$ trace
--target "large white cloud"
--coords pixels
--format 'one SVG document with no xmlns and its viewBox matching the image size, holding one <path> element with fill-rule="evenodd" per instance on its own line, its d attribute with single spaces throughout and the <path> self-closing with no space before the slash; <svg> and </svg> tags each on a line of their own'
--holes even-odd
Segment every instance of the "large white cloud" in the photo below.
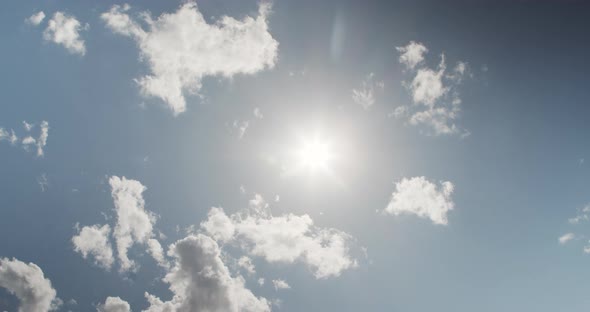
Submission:
<svg viewBox="0 0 590 312">
<path fill-rule="evenodd" d="M 45 278 L 44 274 L 40 267 L 32 263 L 25 263 L 16 259 L 0 258 L 0 287 L 4 288 L 10 293 L 16 296 L 19 300 L 19 312 L 46 312 L 57 308 L 56 304 L 60 301 L 56 296 L 56 292 L 49 279 Z"/>
<path fill-rule="evenodd" d="M 424 125 L 429 129 L 428 133 L 439 135 L 458 134 L 465 137 L 469 132 L 457 126 L 455 122 L 460 116 L 462 102 L 457 89 L 467 74 L 468 69 L 467 63 L 459 61 L 453 69 L 447 69 L 445 57 L 441 55 L 440 64 L 435 68 L 431 68 L 424 64 L 424 57 L 428 50 L 423 44 L 412 41 L 407 46 L 396 48 L 401 54 L 399 60 L 413 77 L 403 83 L 410 93 L 412 100 L 412 105 L 398 106 L 393 113 L 396 117 L 405 118 L 410 125 Z"/>
<path fill-rule="evenodd" d="M 174 297 L 169 301 L 163 301 L 155 296 L 146 293 L 150 306 L 146 311 L 152 312 L 169 311 L 246 312 L 259 312 L 271 310 L 269 301 L 264 298 L 258 298 L 244 286 L 244 279 L 240 276 L 232 277 L 228 269 L 223 262 L 218 244 L 211 238 L 201 234 L 189 236 L 171 245 L 168 254 L 175 259 L 174 266 L 163 280 L 168 283 Z"/>
<path fill-rule="evenodd" d="M 277 58 L 278 43 L 272 36 L 268 29 L 267 19 L 270 9 L 270 4 L 262 3 L 259 8 L 259 15 L 254 18 L 249 16 L 240 21 L 225 15 L 214 24 L 208 24 L 194 1 L 181 6 L 176 12 L 163 14 L 154 20 L 148 12 L 143 13 L 143 22 L 149 26 L 145 29 L 127 13 L 130 9 L 129 5 L 121 6 L 115 5 L 107 12 L 103 13 L 101 17 L 113 32 L 130 37 L 136 41 L 141 54 L 141 58 L 147 62 L 152 73 L 136 80 L 144 95 L 161 98 L 176 115 L 186 110 L 185 92 L 197 93 L 201 88 L 202 77 L 213 75 L 231 77 L 237 74 L 253 74 L 264 69 L 273 67 Z"/>
<path fill-rule="evenodd" d="M 83 25 L 74 17 L 58 11 L 54 13 L 53 17 L 49 20 L 46 28 L 43 33 L 43 38 L 48 41 L 61 45 L 67 49 L 70 53 L 74 54 L 85 55 L 86 51 L 85 42 L 80 36 L 80 32 L 88 27 Z"/>
<path fill-rule="evenodd" d="M 404 178 L 396 184 L 389 203 L 384 210 L 385 213 L 394 215 L 405 214 L 414 214 L 423 218 L 429 218 L 433 223 L 445 225 L 448 224 L 448 220 L 447 215 L 449 211 L 453 210 L 454 206 L 451 196 L 454 190 L 454 186 L 451 182 L 447 181 L 440 182 L 438 186 L 434 183 L 429 181 L 421 175 L 420 177 Z"/>
<path fill-rule="evenodd" d="M 109 239 L 111 229 L 109 225 L 96 225 L 92 226 L 86 226 L 81 229 L 78 234 L 72 238 L 72 242 L 74 245 L 74 250 L 82 255 L 84 259 L 91 255 L 94 259 L 96 264 L 108 270 L 112 267 L 114 260 L 112 248 Z"/>
<path fill-rule="evenodd" d="M 332 228 L 319 228 L 313 225 L 313 221 L 309 215 L 300 215 L 288 214 L 280 216 L 272 216 L 268 211 L 268 206 L 258 194 L 250 203 L 250 209 L 228 216 L 221 208 L 212 208 L 209 214 L 209 218 L 201 224 L 202 229 L 209 235 L 216 238 L 222 242 L 234 242 L 251 255 L 261 257 L 270 262 L 288 263 L 301 262 L 307 265 L 313 272 L 316 278 L 326 278 L 340 275 L 343 271 L 357 266 L 357 261 L 350 256 L 350 244 L 352 237 L 346 233 Z"/>
</svg>

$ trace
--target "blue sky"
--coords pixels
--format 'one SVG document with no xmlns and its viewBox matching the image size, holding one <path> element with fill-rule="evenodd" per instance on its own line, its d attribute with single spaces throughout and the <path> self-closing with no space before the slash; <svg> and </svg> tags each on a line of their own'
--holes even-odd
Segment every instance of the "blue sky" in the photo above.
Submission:
<svg viewBox="0 0 590 312">
<path fill-rule="evenodd" d="M 590 70 L 587 5 L 581 1 L 301 1 L 201 0 L 196 2 L 174 1 L 44 1 L 7 2 L 0 15 L 3 44 L 0 53 L 0 210 L 0 311 L 485 311 L 584 311 L 588 308 L 590 199 L 588 195 L 588 93 L 586 73 Z"/>
</svg>

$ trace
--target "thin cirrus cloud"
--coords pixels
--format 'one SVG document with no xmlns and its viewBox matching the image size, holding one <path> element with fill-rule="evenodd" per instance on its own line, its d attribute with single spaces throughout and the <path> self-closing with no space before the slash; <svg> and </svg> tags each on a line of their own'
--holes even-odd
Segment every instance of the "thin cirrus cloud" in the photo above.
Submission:
<svg viewBox="0 0 590 312">
<path fill-rule="evenodd" d="M 352 98 L 354 102 L 358 104 L 366 110 L 373 106 L 376 100 L 376 93 L 384 88 L 384 83 L 381 81 L 375 81 L 375 77 L 374 73 L 369 73 L 361 83 L 359 87 L 352 90 Z"/>
<path fill-rule="evenodd" d="M 10 293 L 16 296 L 19 301 L 19 312 L 45 312 L 55 310 L 61 305 L 61 300 L 56 296 L 57 292 L 52 286 L 51 281 L 45 277 L 43 272 L 40 267 L 33 263 L 26 263 L 16 259 L 0 258 L 0 287 L 4 288 Z"/>
<path fill-rule="evenodd" d="M 404 178 L 396 184 L 389 203 L 383 212 L 391 215 L 412 214 L 422 218 L 430 219 L 435 224 L 448 225 L 448 213 L 455 207 L 451 197 L 454 190 L 454 185 L 449 181 L 443 181 L 437 184 L 428 180 L 422 176 L 420 177 Z"/>
<path fill-rule="evenodd" d="M 202 85 L 201 81 L 206 76 L 220 76 L 229 78 L 237 74 L 254 74 L 267 68 L 273 68 L 277 59 L 278 43 L 270 34 L 267 20 L 271 4 L 261 2 L 257 18 L 249 17 L 239 20 L 226 16 L 222 17 L 214 24 L 208 24 L 194 1 L 183 5 L 174 13 L 163 14 L 154 20 L 148 12 L 143 13 L 143 22 L 148 25 L 147 31 L 127 13 L 131 6 L 113 6 L 109 11 L 102 14 L 101 18 L 114 33 L 129 37 L 136 41 L 142 59 L 146 61 L 152 73 L 136 80 L 144 96 L 158 97 L 165 102 L 176 116 L 186 110 L 185 92 L 198 93 Z"/>
<path fill-rule="evenodd" d="M 411 75 L 410 79 L 402 83 L 410 93 L 412 104 L 399 106 L 394 110 L 393 115 L 404 120 L 413 126 L 423 125 L 428 129 L 427 133 L 434 135 L 453 135 L 468 136 L 469 132 L 456 124 L 456 120 L 460 117 L 462 101 L 458 89 L 468 72 L 467 62 L 460 61 L 452 68 L 448 70 L 444 54 L 441 54 L 441 58 L 437 67 L 431 68 L 424 64 L 425 56 L 429 50 L 422 43 L 412 41 L 407 45 L 396 49 L 400 52 L 399 61 L 405 68 L 406 72 Z"/>
</svg>

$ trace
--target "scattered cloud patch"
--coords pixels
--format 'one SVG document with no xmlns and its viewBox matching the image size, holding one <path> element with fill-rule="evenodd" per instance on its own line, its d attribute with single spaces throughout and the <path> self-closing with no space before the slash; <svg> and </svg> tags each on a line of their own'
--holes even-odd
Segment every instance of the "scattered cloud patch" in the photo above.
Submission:
<svg viewBox="0 0 590 312">
<path fill-rule="evenodd" d="M 566 233 L 558 238 L 558 242 L 563 245 L 567 243 L 575 238 L 575 234 L 573 233 Z"/>
<path fill-rule="evenodd" d="M 80 32 L 88 28 L 87 24 L 84 26 L 73 16 L 68 15 L 59 11 L 54 13 L 53 17 L 48 21 L 47 26 L 43 33 L 43 38 L 46 40 L 62 46 L 68 50 L 71 54 L 85 55 L 86 51 L 85 42 L 81 37 Z"/>
<path fill-rule="evenodd" d="M 38 26 L 45 18 L 45 13 L 42 11 L 40 11 L 36 13 L 25 19 L 25 22 L 29 24 L 34 26 Z"/>
<path fill-rule="evenodd" d="M 319 228 L 315 226 L 310 216 L 288 214 L 280 216 L 272 216 L 268 205 L 259 194 L 250 201 L 250 207 L 246 210 L 228 216 L 221 208 L 212 208 L 206 221 L 201 223 L 201 227 L 207 235 L 215 238 L 220 242 L 236 244 L 252 256 L 260 257 L 271 263 L 288 263 L 301 262 L 308 266 L 312 271 L 315 277 L 319 279 L 338 276 L 344 271 L 357 266 L 357 261 L 350 256 L 350 248 L 352 237 L 346 233 L 332 228 Z"/>
<path fill-rule="evenodd" d="M 44 156 L 44 149 L 47 144 L 49 133 L 49 123 L 46 121 L 42 121 L 39 127 L 40 131 L 39 135 L 36 139 L 31 135 L 27 135 L 21 139 L 16 134 L 12 128 L 9 132 L 3 128 L 0 128 L 0 141 L 8 141 L 12 145 L 16 145 L 20 142 L 21 147 L 29 152 L 36 149 L 36 153 L 38 157 Z M 23 125 L 27 133 L 31 132 L 33 128 L 35 128 L 34 124 L 23 121 Z"/>
<path fill-rule="evenodd" d="M 54 310 L 58 308 L 61 301 L 56 296 L 56 292 L 49 279 L 45 278 L 44 274 L 40 267 L 32 263 L 25 263 L 16 259 L 0 258 L 0 287 L 4 288 L 10 293 L 16 296 L 19 301 L 19 312 L 45 312 Z"/>
<path fill-rule="evenodd" d="M 360 88 L 352 90 L 352 98 L 354 102 L 358 104 L 366 110 L 373 106 L 375 102 L 376 92 L 384 88 L 384 83 L 381 81 L 375 81 L 374 73 L 369 73 L 362 82 Z"/>
<path fill-rule="evenodd" d="M 468 73 L 468 66 L 467 62 L 459 61 L 450 71 L 447 67 L 444 54 L 441 55 L 441 59 L 436 69 L 424 65 L 424 57 L 428 50 L 423 44 L 412 41 L 407 46 L 396 48 L 401 54 L 399 60 L 407 72 L 412 75 L 412 79 L 402 82 L 409 92 L 412 100 L 412 104 L 397 107 L 391 115 L 405 120 L 412 126 L 424 125 L 429 129 L 428 133 L 435 135 L 448 135 L 457 134 L 463 136 L 469 135 L 468 131 L 460 128 L 455 122 L 460 117 L 462 101 L 458 89 Z"/>
<path fill-rule="evenodd" d="M 289 284 L 285 281 L 281 279 L 275 279 L 277 280 L 272 280 L 273 285 L 275 289 L 275 290 L 284 289 L 289 289 L 291 288 Z"/>
<path fill-rule="evenodd" d="M 418 217 L 430 219 L 434 224 L 448 225 L 448 220 L 447 215 L 449 211 L 453 210 L 454 206 L 451 196 L 454 190 L 454 185 L 448 181 L 443 181 L 438 184 L 428 181 L 425 177 L 421 176 L 420 177 L 404 178 L 396 184 L 389 203 L 383 212 L 390 215 L 411 214 L 417 215 Z"/>
<path fill-rule="evenodd" d="M 207 76 L 219 76 L 230 78 L 237 74 L 254 74 L 264 69 L 274 67 L 277 57 L 278 43 L 269 32 L 267 20 L 271 4 L 261 2 L 257 17 L 246 17 L 242 21 L 224 15 L 214 24 L 208 24 L 194 1 L 181 6 L 176 12 L 163 14 L 154 20 L 149 12 L 142 13 L 143 21 L 149 28 L 145 29 L 127 13 L 131 8 L 127 5 L 121 6 L 115 5 L 107 12 L 103 13 L 101 17 L 109 29 L 118 34 L 129 37 L 136 41 L 142 57 L 148 64 L 152 73 L 136 80 L 140 87 L 143 95 L 157 97 L 163 100 L 176 116 L 186 110 L 185 92 L 198 93 L 202 86 L 202 79 Z"/>
</svg>

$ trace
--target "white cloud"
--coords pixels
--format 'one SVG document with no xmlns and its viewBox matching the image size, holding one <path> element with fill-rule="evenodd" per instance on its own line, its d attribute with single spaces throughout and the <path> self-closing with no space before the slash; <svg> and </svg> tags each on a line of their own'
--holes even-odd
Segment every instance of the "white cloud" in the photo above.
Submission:
<svg viewBox="0 0 590 312">
<path fill-rule="evenodd" d="M 97 312 L 131 312 L 131 309 L 129 303 L 119 297 L 107 297 L 104 304 L 100 304 L 97 308 Z"/>
<path fill-rule="evenodd" d="M 48 26 L 43 33 L 43 37 L 46 41 L 50 41 L 63 46 L 71 53 L 74 54 L 85 55 L 86 51 L 84 40 L 81 39 L 80 35 L 80 31 L 86 29 L 87 25 L 83 27 L 79 21 L 74 17 L 58 11 L 53 16 L 48 22 Z"/>
<path fill-rule="evenodd" d="M 252 259 L 246 256 L 243 256 L 238 259 L 238 266 L 243 269 L 249 274 L 252 275 L 256 273 L 254 263 L 253 265 Z"/>
<path fill-rule="evenodd" d="M 370 73 L 362 82 L 360 88 L 352 90 L 352 97 L 354 102 L 362 106 L 365 110 L 370 108 L 375 102 L 375 94 L 377 90 L 382 90 L 385 84 L 381 81 L 376 82 L 374 78 L 374 73 Z"/>
<path fill-rule="evenodd" d="M 423 44 L 412 41 L 408 46 L 396 48 L 401 52 L 400 61 L 413 76 L 410 80 L 402 83 L 410 93 L 413 105 L 398 106 L 392 115 L 399 118 L 406 118 L 410 125 L 426 125 L 434 135 L 443 135 L 458 134 L 462 136 L 467 136 L 469 132 L 460 128 L 455 124 L 455 120 L 459 118 L 461 111 L 461 99 L 457 88 L 462 82 L 468 71 L 468 66 L 466 62 L 459 61 L 452 70 L 448 72 L 444 55 L 441 55 L 441 60 L 437 68 L 430 68 L 423 64 L 424 56 L 428 51 Z"/>
<path fill-rule="evenodd" d="M 261 111 L 257 106 L 256 108 L 254 108 L 253 114 L 255 118 L 259 119 L 263 119 L 263 115 Z"/>
<path fill-rule="evenodd" d="M 434 183 L 428 181 L 425 177 L 421 176 L 422 177 L 404 178 L 396 184 L 395 188 L 388 206 L 384 209 L 384 213 L 395 215 L 410 213 L 408 214 L 414 214 L 422 218 L 429 218 L 433 223 L 445 225 L 448 224 L 447 213 L 455 207 L 451 197 L 455 186 L 449 181 L 440 182 L 438 186 Z"/>
<path fill-rule="evenodd" d="M 235 230 L 235 226 L 233 222 L 225 213 L 223 209 L 214 207 L 209 211 L 207 220 L 201 223 L 201 227 L 206 233 L 217 241 L 222 242 L 222 243 L 231 240 L 234 236 Z"/>
<path fill-rule="evenodd" d="M 42 121 L 40 128 L 41 130 L 39 138 L 37 140 L 37 156 L 41 157 L 42 156 L 44 155 L 44 150 L 42 149 L 46 146 L 48 137 L 49 125 L 47 121 Z"/>
<path fill-rule="evenodd" d="M 174 266 L 163 279 L 168 284 L 173 296 L 172 300 L 164 302 L 158 297 L 145 293 L 150 305 L 146 312 L 167 311 L 193 311 L 262 312 L 271 310 L 269 301 L 264 298 L 257 298 L 244 284 L 244 279 L 240 276 L 232 277 L 228 269 L 222 261 L 219 247 L 215 241 L 209 237 L 201 234 L 189 236 L 171 245 L 168 254 L 175 259 Z"/>
<path fill-rule="evenodd" d="M 214 24 L 208 24 L 194 1 L 183 5 L 174 13 L 163 14 L 156 19 L 152 19 L 151 14 L 146 12 L 142 14 L 144 23 L 148 25 L 147 31 L 128 15 L 129 6 L 115 6 L 100 16 L 114 33 L 130 37 L 136 41 L 142 57 L 148 64 L 152 74 L 136 79 L 144 95 L 157 97 L 163 100 L 175 115 L 186 111 L 186 100 L 183 92 L 198 93 L 201 88 L 202 78 L 206 76 L 221 76 L 229 78 L 237 74 L 252 74 L 274 66 L 277 57 L 278 43 L 272 36 L 268 29 L 267 18 L 270 11 L 270 5 L 266 3 L 260 4 L 258 17 L 245 17 L 240 21 L 225 15 Z"/>
<path fill-rule="evenodd" d="M 577 224 L 581 221 L 586 221 L 590 220 L 590 214 L 589 216 L 590 210 L 590 204 L 587 204 L 587 205 L 580 209 L 578 207 L 578 213 L 575 217 L 568 219 L 569 223 L 573 224 Z"/>
<path fill-rule="evenodd" d="M 291 288 L 289 284 L 285 281 L 281 279 L 275 279 L 277 280 L 272 280 L 273 285 L 275 289 L 275 290 L 284 289 L 289 289 Z"/>
<path fill-rule="evenodd" d="M 0 287 L 4 288 L 19 299 L 19 312 L 45 312 L 56 309 L 61 301 L 56 296 L 56 292 L 49 279 L 45 278 L 43 271 L 36 265 L 32 263 L 25 263 L 16 259 L 0 258 Z"/>
<path fill-rule="evenodd" d="M 44 12 L 42 11 L 40 11 L 30 16 L 29 18 L 25 19 L 25 22 L 35 26 L 37 26 L 44 20 L 45 16 Z"/>
<path fill-rule="evenodd" d="M 249 127 L 250 121 L 246 120 L 247 121 L 242 121 L 234 120 L 233 124 L 233 128 L 237 130 L 239 140 L 240 138 L 241 140 L 244 136 L 246 132 Z"/>
<path fill-rule="evenodd" d="M 42 192 L 45 192 L 49 186 L 49 182 L 46 174 L 44 173 L 37 177 L 37 183 L 38 183 L 40 187 Z"/>
<path fill-rule="evenodd" d="M 88 259 L 88 256 L 92 256 L 96 264 L 105 269 L 110 270 L 114 262 L 112 247 L 109 238 L 111 230 L 109 225 L 95 225 L 91 226 L 86 226 L 81 229 L 78 234 L 73 237 L 72 241 L 75 251 L 81 254 L 84 259 Z"/>
<path fill-rule="evenodd" d="M 30 132 L 34 126 L 34 124 L 26 122 L 27 121 L 23 121 L 23 126 L 27 132 Z"/>
<path fill-rule="evenodd" d="M 401 53 L 399 58 L 399 62 L 404 65 L 405 65 L 407 69 L 411 69 L 415 68 L 418 64 L 422 63 L 424 59 L 424 55 L 429 51 L 422 43 L 411 41 L 407 46 L 403 47 L 396 47 L 397 51 Z"/>
<path fill-rule="evenodd" d="M 272 263 L 288 263 L 301 262 L 307 265 L 318 279 L 339 276 L 343 271 L 357 266 L 357 262 L 350 256 L 349 247 L 352 237 L 344 232 L 330 228 L 319 228 L 314 226 L 313 221 L 307 214 L 299 216 L 291 214 L 276 217 L 271 215 L 267 204 L 259 195 L 250 201 L 249 211 L 244 211 L 228 216 L 219 208 L 213 208 L 210 212 L 208 220 L 202 223 L 202 228 L 210 235 L 214 237 L 221 237 L 224 242 L 234 242 L 251 255 L 261 257 Z M 219 223 L 219 230 L 213 225 Z"/>
<path fill-rule="evenodd" d="M 113 176 L 108 180 L 111 187 L 111 194 L 114 202 L 116 217 L 113 233 L 116 249 L 117 258 L 119 262 L 119 271 L 124 272 L 137 269 L 138 265 L 133 260 L 129 259 L 128 250 L 135 244 L 141 244 L 161 267 L 169 268 L 162 246 L 154 237 L 153 225 L 157 217 L 152 213 L 145 210 L 145 204 L 142 193 L 147 189 L 139 181 Z M 109 240 L 110 232 L 110 225 L 95 225 L 83 227 L 79 234 L 73 237 L 74 249 L 85 258 L 89 255 L 93 256 L 97 264 L 109 270 L 114 262 L 112 248 Z"/>
<path fill-rule="evenodd" d="M 575 234 L 571 233 L 566 233 L 558 238 L 559 243 L 563 245 L 572 240 L 575 238 Z"/>
<path fill-rule="evenodd" d="M 257 283 L 260 285 L 258 286 L 263 286 L 265 283 L 265 279 L 263 278 L 258 278 Z"/>
<path fill-rule="evenodd" d="M 154 255 L 154 251 L 161 249 L 158 242 L 154 240 L 150 241 L 153 235 L 153 224 L 156 220 L 155 215 L 144 209 L 145 203 L 142 194 L 146 189 L 139 181 L 112 176 L 109 180 L 116 213 L 116 224 L 113 234 L 116 244 L 117 254 L 120 264 L 120 269 L 122 272 L 135 269 L 137 264 L 128 258 L 127 251 L 134 243 L 149 244 L 149 248 L 150 254 Z M 160 262 L 161 258 L 157 255 L 156 261 Z"/>
</svg>

